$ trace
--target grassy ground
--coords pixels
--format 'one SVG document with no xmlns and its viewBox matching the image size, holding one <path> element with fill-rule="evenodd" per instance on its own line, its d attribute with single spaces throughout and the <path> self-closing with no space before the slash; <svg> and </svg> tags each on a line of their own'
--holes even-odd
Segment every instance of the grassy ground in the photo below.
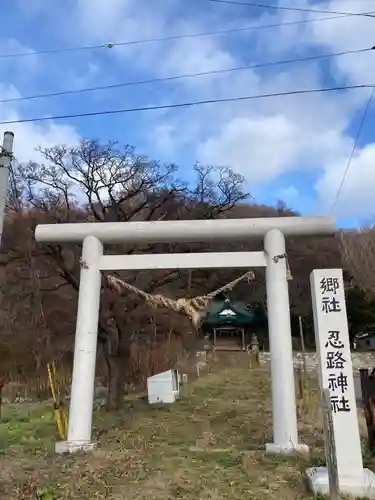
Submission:
<svg viewBox="0 0 375 500">
<path fill-rule="evenodd" d="M 96 410 L 94 434 L 99 443 L 98 449 L 90 454 L 61 457 L 52 453 L 56 434 L 51 410 L 41 407 L 19 405 L 22 414 L 13 407 L 6 408 L 5 421 L 0 424 L 0 498 L 5 500 L 40 499 L 83 500 L 87 499 L 138 500 L 256 499 L 301 500 L 310 498 L 304 485 L 302 473 L 309 464 L 317 465 L 322 461 L 321 436 L 314 389 L 300 406 L 300 428 L 303 441 L 313 447 L 313 459 L 272 457 L 264 454 L 264 443 L 271 439 L 272 434 L 268 373 L 266 369 L 231 368 L 210 373 L 191 383 L 183 392 L 181 400 L 174 405 L 162 408 L 151 407 L 142 399 L 128 399 L 122 412 L 112 416 L 103 410 Z"/>
</svg>

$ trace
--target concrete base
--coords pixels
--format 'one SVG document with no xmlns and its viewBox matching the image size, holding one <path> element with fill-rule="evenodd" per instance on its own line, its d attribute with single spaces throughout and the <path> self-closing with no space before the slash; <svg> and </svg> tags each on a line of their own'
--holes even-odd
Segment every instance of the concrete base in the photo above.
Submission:
<svg viewBox="0 0 375 500">
<path fill-rule="evenodd" d="M 361 477 L 339 477 L 339 489 L 341 494 L 350 496 L 357 498 L 375 499 L 375 474 L 368 469 L 363 469 L 363 473 Z M 329 486 L 328 471 L 326 467 L 318 467 L 316 468 L 311 468 L 306 471 L 306 477 L 308 485 L 312 492 L 316 495 L 329 495 Z"/>
<path fill-rule="evenodd" d="M 55 452 L 58 454 L 73 453 L 81 451 L 86 452 L 90 451 L 96 448 L 97 443 L 93 442 L 80 443 L 74 442 L 64 441 L 60 441 L 55 444 Z"/>
<path fill-rule="evenodd" d="M 304 444 L 298 444 L 294 445 L 290 444 L 286 445 L 281 445 L 273 443 L 266 443 L 266 454 L 285 455 L 289 456 L 294 455 L 298 455 L 309 456 L 309 447 Z"/>
</svg>

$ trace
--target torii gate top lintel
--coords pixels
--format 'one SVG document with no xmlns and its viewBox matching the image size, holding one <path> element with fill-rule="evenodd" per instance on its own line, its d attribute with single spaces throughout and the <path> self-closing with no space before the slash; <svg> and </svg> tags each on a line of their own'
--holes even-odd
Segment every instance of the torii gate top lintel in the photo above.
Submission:
<svg viewBox="0 0 375 500">
<path fill-rule="evenodd" d="M 191 242 L 208 241 L 243 240 L 253 237 L 263 237 L 269 230 L 278 229 L 286 236 L 334 235 L 336 228 L 335 220 L 331 217 L 279 217 L 275 218 L 253 218 L 231 219 L 161 221 L 142 221 L 91 223 L 44 224 L 36 226 L 35 235 L 36 241 L 46 243 L 80 243 L 88 236 L 93 236 L 97 238 L 103 243 L 111 244 L 124 242 L 129 243 L 140 243 Z"/>
</svg>

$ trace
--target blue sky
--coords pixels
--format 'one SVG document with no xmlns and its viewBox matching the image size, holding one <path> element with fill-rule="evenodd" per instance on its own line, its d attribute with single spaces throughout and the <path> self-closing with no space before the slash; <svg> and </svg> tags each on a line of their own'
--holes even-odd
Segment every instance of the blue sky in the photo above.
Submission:
<svg viewBox="0 0 375 500">
<path fill-rule="evenodd" d="M 289 206 L 306 214 L 329 214 L 337 192 L 370 91 L 361 89 L 345 92 L 286 97 L 236 103 L 214 104 L 189 108 L 12 125 L 16 135 L 15 154 L 20 161 L 38 158 L 35 147 L 64 143 L 73 144 L 81 138 L 111 139 L 134 145 L 141 154 L 180 165 L 182 176 L 189 177 L 190 166 L 196 161 L 229 166 L 246 176 L 249 190 L 259 203 L 274 204 L 282 198 Z M 199 37 L 102 49 L 14 58 L 0 58 L 0 99 L 212 70 L 370 47 L 375 45 L 375 18 L 352 17 L 214 36 Z M 46 49 L 118 42 L 234 28 L 308 20 L 326 15 L 225 5 L 201 0 L 57 0 L 51 3 L 46 0 L 2 0 L 1 13 L 0 54 L 42 51 Z M 33 117 L 167 104 L 171 103 L 340 85 L 372 84 L 375 53 L 369 52 L 327 60 L 285 65 L 162 83 L 156 83 L 61 97 L 0 104 L 0 121 Z M 375 211 L 375 145 L 374 141 L 375 106 L 374 102 L 335 210 L 339 225 L 358 225 L 371 219 Z M 333 0 L 324 2 L 303 0 L 265 0 L 264 3 L 350 12 L 375 12 L 375 0 Z M 1 134 L 8 127 L 0 126 Z"/>
</svg>

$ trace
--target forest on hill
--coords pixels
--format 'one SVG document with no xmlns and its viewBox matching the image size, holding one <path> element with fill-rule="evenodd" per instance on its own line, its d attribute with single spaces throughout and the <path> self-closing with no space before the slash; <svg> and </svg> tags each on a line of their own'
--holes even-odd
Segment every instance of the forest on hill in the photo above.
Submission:
<svg viewBox="0 0 375 500">
<path fill-rule="evenodd" d="M 83 141 L 76 147 L 58 146 L 40 151 L 43 162 L 13 166 L 1 254 L 0 372 L 5 375 L 26 380 L 45 371 L 46 363 L 54 358 L 61 365 L 71 366 L 73 349 L 79 278 L 80 247 L 76 245 L 41 245 L 34 242 L 33 233 L 36 225 L 42 223 L 199 219 L 294 216 L 299 215 L 280 201 L 275 208 L 252 203 L 243 177 L 227 167 L 204 166 L 197 164 L 193 167 L 194 179 L 187 182 L 179 178 L 180 173 L 176 165 L 160 163 L 138 155 L 133 147 L 95 141 Z M 118 406 L 124 381 L 143 377 L 155 370 L 169 366 L 197 338 L 189 320 L 169 311 L 149 309 L 140 297 L 130 294 L 122 297 L 105 287 L 102 294 L 99 334 L 100 351 L 108 369 L 111 406 Z M 348 313 L 351 332 L 357 332 L 375 323 L 374 286 L 373 282 L 375 250 L 373 231 L 339 232 L 335 237 L 301 238 L 288 238 L 287 243 L 288 260 L 293 278 L 289 283 L 293 328 L 298 336 L 296 318 L 302 316 L 309 342 L 311 338 L 311 308 L 309 276 L 312 269 L 344 267 L 347 285 Z M 241 270 L 228 270 L 119 273 L 121 278 L 150 293 L 161 293 L 174 298 L 201 295 L 216 289 L 239 275 Z M 107 251 L 114 253 L 140 253 L 259 250 L 263 241 L 253 239 L 244 243 L 212 244 L 154 244 L 145 246 L 113 245 Z M 256 308 L 262 321 L 266 321 L 266 304 L 264 271 L 257 269 L 254 282 L 238 284 L 231 296 L 242 300 Z"/>
</svg>

